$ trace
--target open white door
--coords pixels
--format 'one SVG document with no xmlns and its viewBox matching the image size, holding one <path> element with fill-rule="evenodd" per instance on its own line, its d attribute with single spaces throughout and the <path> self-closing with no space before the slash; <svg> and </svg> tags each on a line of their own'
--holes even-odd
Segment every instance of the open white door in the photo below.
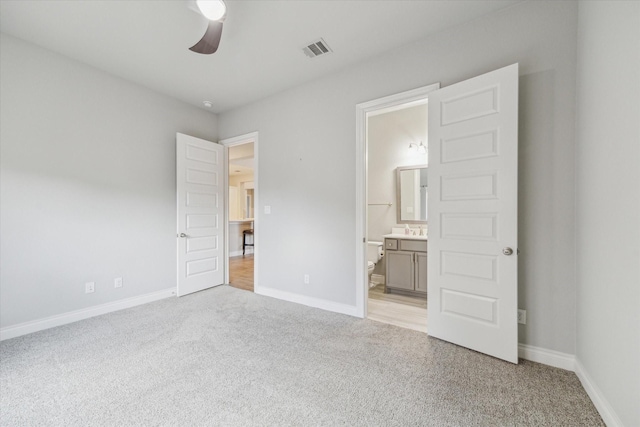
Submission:
<svg viewBox="0 0 640 427">
<path fill-rule="evenodd" d="M 218 144 L 186 135 L 177 133 L 176 145 L 177 207 L 178 272 L 177 283 L 177 295 L 181 296 L 222 284 L 224 280 L 223 241 L 224 208 L 223 167 L 223 146 Z"/>
<path fill-rule="evenodd" d="M 517 176 L 518 132 L 518 63 L 429 93 L 429 163 L 428 174 L 429 190 L 428 213 L 428 333 L 433 336 L 514 363 L 518 363 L 517 308 Z"/>
</svg>

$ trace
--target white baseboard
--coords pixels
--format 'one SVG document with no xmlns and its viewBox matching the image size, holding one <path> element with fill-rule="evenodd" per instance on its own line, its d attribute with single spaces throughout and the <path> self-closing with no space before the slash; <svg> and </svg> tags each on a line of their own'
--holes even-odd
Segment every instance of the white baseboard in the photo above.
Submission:
<svg viewBox="0 0 640 427">
<path fill-rule="evenodd" d="M 240 251 L 234 251 L 229 253 L 229 257 L 243 256 L 242 250 L 238 250 Z M 253 255 L 253 249 L 246 249 L 245 253 L 248 255 Z"/>
<path fill-rule="evenodd" d="M 524 344 L 518 344 L 518 357 L 531 361 L 575 372 L 575 357 L 574 355 Z"/>
<path fill-rule="evenodd" d="M 623 427 L 623 423 L 617 415 L 599 388 L 586 371 L 584 367 L 578 359 L 575 360 L 575 372 L 600 415 L 605 423 L 609 427 Z"/>
<path fill-rule="evenodd" d="M 586 371 L 584 367 L 578 359 L 573 355 L 524 344 L 519 344 L 519 357 L 528 360 L 563 369 L 571 371 L 575 373 L 605 423 L 609 427 L 623 427 L 623 423 L 617 415 L 599 388 Z"/>
<path fill-rule="evenodd" d="M 358 314 L 357 307 L 325 300 L 274 289 L 260 286 L 256 286 L 253 291 L 258 294 L 296 303 L 333 312 L 359 317 Z"/>
<path fill-rule="evenodd" d="M 176 294 L 176 287 L 120 300 L 70 312 L 22 323 L 16 325 L 0 328 L 0 341 L 47 329 L 75 322 L 81 320 L 128 308 L 144 304 L 177 295 Z"/>
</svg>

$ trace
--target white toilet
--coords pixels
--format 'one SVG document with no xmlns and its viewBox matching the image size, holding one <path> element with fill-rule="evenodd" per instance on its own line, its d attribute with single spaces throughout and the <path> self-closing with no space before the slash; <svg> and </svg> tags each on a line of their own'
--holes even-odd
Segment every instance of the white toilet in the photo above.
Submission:
<svg viewBox="0 0 640 427">
<path fill-rule="evenodd" d="M 375 241 L 368 241 L 367 251 L 368 267 L 369 286 L 372 287 L 376 285 L 371 283 L 371 279 L 375 265 L 378 261 L 382 259 L 383 255 L 383 242 Z"/>
</svg>

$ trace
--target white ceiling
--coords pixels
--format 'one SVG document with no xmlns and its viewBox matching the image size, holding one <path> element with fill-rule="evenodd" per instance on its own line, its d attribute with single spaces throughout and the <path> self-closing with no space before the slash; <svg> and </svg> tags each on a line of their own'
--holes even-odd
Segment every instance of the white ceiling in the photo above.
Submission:
<svg viewBox="0 0 640 427">
<path fill-rule="evenodd" d="M 0 5 L 0 31 L 44 47 L 139 84 L 202 108 L 202 101 L 209 100 L 214 104 L 210 111 L 218 113 L 249 103 L 340 69 L 446 28 L 457 25 L 516 3 L 522 0 L 347 0 L 253 0 L 227 0 L 228 11 L 218 52 L 211 55 L 200 55 L 187 50 L 204 35 L 207 24 L 206 19 L 194 11 L 193 0 L 154 1 L 150 0 L 1 0 Z M 300 49 L 321 36 L 333 50 L 332 54 L 309 60 Z"/>
<path fill-rule="evenodd" d="M 244 175 L 253 174 L 254 168 L 254 142 L 229 147 L 228 155 L 229 157 L 229 175 Z"/>
</svg>

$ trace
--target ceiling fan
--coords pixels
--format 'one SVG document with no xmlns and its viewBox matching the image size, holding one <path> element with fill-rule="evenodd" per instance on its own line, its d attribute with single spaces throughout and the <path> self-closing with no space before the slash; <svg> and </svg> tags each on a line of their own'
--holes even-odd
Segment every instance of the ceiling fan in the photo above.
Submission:
<svg viewBox="0 0 640 427">
<path fill-rule="evenodd" d="M 223 24 L 223 22 L 226 16 L 226 6 L 223 0 L 196 0 L 196 3 L 201 14 L 209 20 L 207 29 L 201 40 L 193 46 L 189 48 L 192 51 L 201 54 L 211 54 L 216 52 L 220 42 Z"/>
</svg>

